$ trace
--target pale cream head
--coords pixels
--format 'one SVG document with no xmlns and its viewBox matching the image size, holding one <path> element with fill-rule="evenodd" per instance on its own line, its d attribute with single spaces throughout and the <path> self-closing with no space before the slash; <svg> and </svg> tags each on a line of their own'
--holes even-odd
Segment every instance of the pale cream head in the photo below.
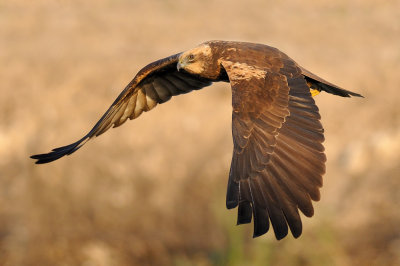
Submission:
<svg viewBox="0 0 400 266">
<path fill-rule="evenodd" d="M 207 72 L 209 65 L 213 63 L 212 60 L 212 51 L 211 47 L 207 44 L 201 44 L 196 47 L 181 54 L 179 58 L 177 66 L 178 70 L 183 69 L 187 72 L 193 74 L 201 74 Z"/>
</svg>

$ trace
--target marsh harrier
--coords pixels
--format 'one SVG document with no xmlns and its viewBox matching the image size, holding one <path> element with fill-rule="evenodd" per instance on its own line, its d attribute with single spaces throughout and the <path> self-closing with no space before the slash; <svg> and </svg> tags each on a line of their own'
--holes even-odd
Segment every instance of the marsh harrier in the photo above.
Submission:
<svg viewBox="0 0 400 266">
<path fill-rule="evenodd" d="M 203 88 L 217 81 L 229 82 L 232 90 L 232 133 L 234 146 L 227 191 L 226 204 L 228 209 L 238 207 L 238 224 L 249 223 L 254 219 L 254 237 L 265 234 L 269 229 L 271 223 L 277 240 L 284 238 L 290 230 L 296 239 L 302 232 L 302 224 L 298 209 L 306 216 L 311 217 L 314 212 L 312 202 L 320 199 L 319 189 L 322 185 L 322 177 L 325 172 L 324 131 L 320 121 L 320 114 L 312 96 L 322 91 L 345 97 L 361 95 L 341 88 L 324 80 L 300 66 L 285 54 L 277 49 L 266 45 L 241 42 L 219 41 L 209 41 L 185 52 L 179 53 L 151 63 L 139 71 L 89 133 L 75 143 L 55 149 L 49 153 L 31 156 L 39 164 L 48 163 L 75 152 L 89 140 L 100 135 L 112 127 L 118 127 L 128 119 L 134 119 L 174 96 Z"/>
</svg>

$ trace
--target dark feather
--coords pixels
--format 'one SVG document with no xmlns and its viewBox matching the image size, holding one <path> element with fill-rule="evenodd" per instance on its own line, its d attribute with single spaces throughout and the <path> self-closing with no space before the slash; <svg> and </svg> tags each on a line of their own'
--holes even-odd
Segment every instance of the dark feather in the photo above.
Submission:
<svg viewBox="0 0 400 266">
<path fill-rule="evenodd" d="M 355 96 L 362 97 L 360 94 L 345 90 L 324 80 L 300 66 L 286 55 L 277 49 L 265 45 L 236 42 L 213 41 L 205 43 L 211 50 L 204 54 L 198 71 L 187 69 L 177 70 L 178 60 L 184 53 L 174 55 L 154 62 L 141 69 L 91 130 L 80 140 L 69 145 L 54 149 L 48 153 L 30 156 L 39 164 L 51 162 L 76 151 L 92 138 L 100 135 L 112 127 L 118 127 L 128 119 L 136 119 L 141 113 L 149 111 L 159 104 L 166 102 L 173 96 L 200 89 L 216 81 L 229 81 L 232 88 L 232 132 L 234 147 L 227 189 L 226 204 L 228 209 L 238 207 L 237 225 L 254 221 L 254 238 L 267 233 L 271 225 L 278 240 L 284 238 L 290 230 L 295 239 L 302 234 L 302 224 L 298 209 L 310 218 L 314 213 L 312 201 L 319 201 L 326 159 L 323 146 L 324 130 L 321 124 L 319 110 L 311 96 L 310 89 L 318 90 L 345 97 Z"/>
<path fill-rule="evenodd" d="M 186 74 L 178 72 L 176 66 L 180 53 L 172 56 L 159 60 L 148 65 L 138 72 L 138 73 L 117 98 L 101 118 L 87 135 L 78 141 L 69 145 L 57 148 L 48 153 L 30 156 L 35 159 L 37 164 L 47 163 L 56 160 L 77 150 L 93 137 L 100 135 L 112 127 L 117 127 L 123 124 L 128 118 L 132 119 L 136 118 L 143 112 L 149 111 L 158 103 L 163 103 L 169 100 L 173 96 L 185 93 L 202 88 L 211 84 L 210 80 L 203 78 L 199 78 Z"/>
</svg>

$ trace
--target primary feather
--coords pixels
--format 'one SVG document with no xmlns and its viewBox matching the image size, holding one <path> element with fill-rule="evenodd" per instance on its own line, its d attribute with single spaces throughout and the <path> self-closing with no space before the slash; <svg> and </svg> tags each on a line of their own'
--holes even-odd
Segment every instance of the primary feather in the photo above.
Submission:
<svg viewBox="0 0 400 266">
<path fill-rule="evenodd" d="M 345 97 L 355 96 L 362 97 L 361 95 L 341 88 L 324 80 L 300 66 L 293 60 L 277 49 L 266 45 L 240 42 L 212 41 L 202 44 L 188 51 L 170 56 L 152 63 L 141 69 L 96 124 L 83 138 L 72 144 L 54 149 L 48 153 L 30 156 L 39 164 L 51 162 L 76 151 L 92 138 L 100 135 L 112 127 L 120 126 L 128 119 L 134 119 L 174 96 L 203 88 L 217 81 L 230 82 L 232 89 L 232 132 L 234 147 L 228 183 L 226 203 L 227 209 L 238 207 L 238 224 L 249 223 L 254 219 L 254 237 L 265 234 L 271 225 L 277 239 L 282 239 L 291 231 L 294 237 L 299 237 L 303 231 L 299 211 L 310 218 L 314 213 L 312 202 L 320 199 L 319 189 L 322 185 L 322 177 L 325 172 L 324 133 L 318 109 L 309 90 L 323 91 Z"/>
</svg>

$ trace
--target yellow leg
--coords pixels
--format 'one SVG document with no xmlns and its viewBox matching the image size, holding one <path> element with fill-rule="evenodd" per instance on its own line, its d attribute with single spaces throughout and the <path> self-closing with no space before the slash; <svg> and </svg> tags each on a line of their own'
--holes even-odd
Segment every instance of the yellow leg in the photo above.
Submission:
<svg viewBox="0 0 400 266">
<path fill-rule="evenodd" d="M 321 92 L 319 90 L 311 89 L 310 90 L 312 97 L 313 97 L 319 94 Z"/>
<path fill-rule="evenodd" d="M 320 92 L 319 90 L 315 89 L 314 90 L 314 85 L 312 83 L 308 82 L 307 83 L 307 84 L 310 89 L 310 90 L 312 97 L 313 97 L 319 94 Z"/>
</svg>

